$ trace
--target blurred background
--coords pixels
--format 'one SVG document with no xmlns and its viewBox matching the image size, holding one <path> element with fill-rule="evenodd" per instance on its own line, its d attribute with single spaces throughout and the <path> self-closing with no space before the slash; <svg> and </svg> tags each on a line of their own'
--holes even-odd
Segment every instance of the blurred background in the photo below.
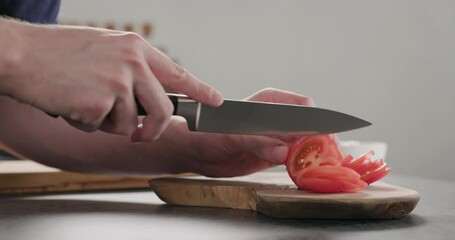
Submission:
<svg viewBox="0 0 455 240">
<path fill-rule="evenodd" d="M 139 33 L 201 79 L 222 91 L 226 98 L 241 99 L 262 88 L 273 87 L 292 91 L 312 97 L 319 106 L 348 113 L 366 119 L 373 123 L 372 127 L 340 134 L 342 140 L 384 141 L 388 144 L 387 161 L 395 173 L 454 180 L 455 118 L 455 82 L 455 1 L 391 0 L 376 1 L 330 0 L 309 1 L 293 0 L 194 0 L 190 1 L 170 0 L 97 0 L 63 0 L 59 22 L 66 24 L 87 25 L 132 31 Z"/>
</svg>

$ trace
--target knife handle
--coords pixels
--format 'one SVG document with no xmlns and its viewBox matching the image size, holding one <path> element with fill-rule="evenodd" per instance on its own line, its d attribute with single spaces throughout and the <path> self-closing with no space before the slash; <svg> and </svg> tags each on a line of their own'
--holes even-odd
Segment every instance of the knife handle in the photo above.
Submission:
<svg viewBox="0 0 455 240">
<path fill-rule="evenodd" d="M 188 126 L 191 131 L 196 131 L 197 127 L 197 120 L 199 116 L 200 103 L 195 101 L 191 99 L 185 95 L 179 94 L 175 94 L 167 93 L 167 95 L 174 106 L 173 115 L 176 115 L 184 117 L 186 119 Z M 148 114 L 143 107 L 137 99 L 135 99 L 137 110 L 138 116 L 144 116 Z M 60 116 L 45 112 L 50 116 L 54 118 L 58 118 Z"/>
<path fill-rule="evenodd" d="M 176 115 L 179 104 L 179 99 L 189 99 L 187 96 L 179 94 L 167 94 L 172 103 L 174 107 L 173 114 L 171 115 Z M 139 116 L 143 116 L 147 115 L 147 113 L 136 97 L 135 99 L 137 110 L 138 117 Z"/>
<path fill-rule="evenodd" d="M 171 101 L 174 107 L 173 115 L 183 116 L 186 120 L 190 131 L 197 131 L 197 124 L 199 117 L 200 108 L 201 104 L 196 101 L 191 99 L 185 95 L 179 94 L 175 94 L 167 93 L 167 95 Z M 139 116 L 144 116 L 148 114 L 143 107 L 137 99 L 136 100 L 137 112 Z"/>
</svg>

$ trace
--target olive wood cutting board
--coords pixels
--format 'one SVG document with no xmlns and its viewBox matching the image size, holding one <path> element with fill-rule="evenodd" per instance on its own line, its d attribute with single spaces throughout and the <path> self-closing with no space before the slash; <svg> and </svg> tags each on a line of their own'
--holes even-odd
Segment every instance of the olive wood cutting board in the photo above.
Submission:
<svg viewBox="0 0 455 240">
<path fill-rule="evenodd" d="M 58 169 L 45 166 L 29 160 L 5 160 L 0 162 L 0 196 L 20 194 L 60 192 L 81 191 L 106 190 L 119 189 L 149 189 L 148 182 L 151 178 L 162 177 L 165 175 L 147 176 L 127 176 L 111 175 L 91 174 L 79 173 L 63 171 Z"/>
<path fill-rule="evenodd" d="M 300 218 L 309 219 L 313 218 L 326 219 L 394 219 L 402 217 L 410 213 L 418 203 L 420 196 L 416 191 L 380 182 L 374 183 L 361 192 L 352 193 L 323 194 L 297 190 L 285 172 L 264 172 L 242 177 L 217 179 L 200 177 L 184 178 L 166 178 L 152 179 L 149 183 L 153 191 L 166 203 L 177 205 L 214 207 L 238 209 L 246 209 L 258 212 L 270 217 L 279 218 Z"/>
</svg>

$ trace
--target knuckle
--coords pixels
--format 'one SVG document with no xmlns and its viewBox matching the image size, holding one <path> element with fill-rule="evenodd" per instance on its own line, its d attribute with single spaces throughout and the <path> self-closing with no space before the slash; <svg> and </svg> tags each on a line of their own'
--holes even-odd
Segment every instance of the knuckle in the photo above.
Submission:
<svg viewBox="0 0 455 240">
<path fill-rule="evenodd" d="M 163 110 L 156 114 L 151 115 L 151 119 L 155 124 L 160 125 L 165 124 L 168 119 L 169 119 L 171 115 L 168 110 L 164 110 L 163 108 Z"/>
<path fill-rule="evenodd" d="M 141 79 L 149 79 L 150 77 L 150 70 L 148 66 L 142 59 L 137 59 L 133 60 L 130 60 L 129 63 L 133 71 L 135 76 L 137 76 Z"/>
<path fill-rule="evenodd" d="M 125 67 L 121 67 L 116 69 L 111 72 L 109 78 L 108 76 L 107 85 L 112 92 L 116 93 L 116 95 L 124 96 L 128 94 L 131 92 L 131 88 L 132 76 L 131 71 Z"/>
<path fill-rule="evenodd" d="M 139 46 L 143 46 L 142 45 L 145 41 L 139 34 L 132 32 L 126 32 L 126 33 L 122 35 L 124 41 L 128 42 L 128 45 L 135 47 Z"/>
<path fill-rule="evenodd" d="M 125 71 L 132 76 L 132 72 L 134 75 L 138 75 L 140 77 L 146 76 L 148 74 L 149 68 L 145 60 L 144 55 L 141 49 L 133 46 L 124 46 L 120 51 L 121 58 L 123 71 Z"/>
<path fill-rule="evenodd" d="M 142 55 L 141 48 L 138 47 L 134 45 L 125 45 L 127 46 L 123 46 L 120 51 L 121 51 L 121 55 L 125 61 L 130 62 L 136 62 L 141 60 L 142 59 Z"/>
<path fill-rule="evenodd" d="M 164 109 L 164 113 L 166 117 L 166 118 L 170 118 L 170 116 L 172 116 L 174 110 L 174 106 L 170 100 L 168 99 L 166 99 L 166 103 Z"/>
<path fill-rule="evenodd" d="M 112 82 L 110 87 L 116 94 L 118 96 L 122 99 L 129 95 L 131 93 L 131 89 L 130 84 L 126 81 L 115 81 L 113 82 Z"/>
<path fill-rule="evenodd" d="M 94 102 L 86 105 L 82 111 L 80 121 L 85 125 L 92 125 L 96 127 L 97 127 L 97 123 L 101 123 L 104 118 L 110 110 L 110 104 L 106 101 L 96 101 Z"/>
<path fill-rule="evenodd" d="M 177 64 L 173 64 L 171 72 L 172 76 L 172 80 L 173 79 L 178 82 L 186 79 L 188 75 L 188 73 L 184 68 Z"/>
<path fill-rule="evenodd" d="M 169 104 L 165 104 L 165 106 L 160 109 L 161 110 L 155 112 L 155 113 L 148 116 L 149 120 L 158 128 L 160 128 L 160 126 L 166 125 L 170 119 L 171 115 L 172 115 L 173 109 L 171 102 L 169 107 Z"/>
<path fill-rule="evenodd" d="M 91 123 L 85 123 L 81 120 L 78 121 L 70 120 L 68 121 L 67 121 L 70 125 L 76 128 L 85 132 L 93 132 L 93 131 L 97 130 L 97 126 Z"/>
</svg>

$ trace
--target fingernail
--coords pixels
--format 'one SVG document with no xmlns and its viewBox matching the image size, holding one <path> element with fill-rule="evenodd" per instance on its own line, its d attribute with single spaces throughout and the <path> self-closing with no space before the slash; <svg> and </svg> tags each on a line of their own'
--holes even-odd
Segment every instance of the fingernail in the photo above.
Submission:
<svg viewBox="0 0 455 240">
<path fill-rule="evenodd" d="M 279 146 L 274 149 L 272 154 L 273 158 L 273 162 L 279 163 L 280 164 L 284 164 L 286 160 L 288 153 L 288 147 L 286 146 Z"/>
</svg>

